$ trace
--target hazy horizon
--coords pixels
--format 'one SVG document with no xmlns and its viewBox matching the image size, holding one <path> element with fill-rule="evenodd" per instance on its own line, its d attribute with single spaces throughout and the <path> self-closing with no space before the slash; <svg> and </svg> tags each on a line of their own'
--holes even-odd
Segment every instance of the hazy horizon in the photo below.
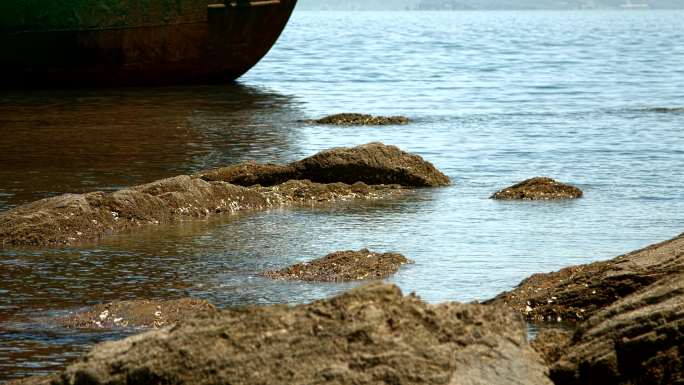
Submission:
<svg viewBox="0 0 684 385">
<path fill-rule="evenodd" d="M 345 2 L 341 2 L 330 0 L 300 0 L 299 9 L 316 10 L 411 10 L 416 9 L 431 10 L 501 10 L 586 9 L 624 9 L 623 5 L 630 3 L 630 0 L 349 0 Z M 684 2 L 680 0 L 631 0 L 631 4 L 645 4 L 648 9 L 684 9 Z"/>
</svg>

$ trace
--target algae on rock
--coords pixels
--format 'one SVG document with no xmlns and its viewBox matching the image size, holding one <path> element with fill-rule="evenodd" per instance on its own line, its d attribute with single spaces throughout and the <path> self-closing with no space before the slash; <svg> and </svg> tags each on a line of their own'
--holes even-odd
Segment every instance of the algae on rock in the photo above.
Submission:
<svg viewBox="0 0 684 385">
<path fill-rule="evenodd" d="M 324 257 L 308 262 L 301 263 L 276 271 L 265 272 L 264 276 L 275 279 L 296 280 L 326 282 L 343 282 L 359 280 L 375 280 L 385 278 L 397 272 L 401 266 L 410 263 L 408 259 L 399 253 L 377 253 L 365 249 L 356 251 L 341 251 L 329 254 Z"/>
<path fill-rule="evenodd" d="M 492 199 L 507 200 L 548 200 L 575 199 L 583 196 L 583 192 L 577 187 L 561 183 L 547 177 L 536 177 L 524 181 L 496 192 L 491 197 Z"/>
</svg>

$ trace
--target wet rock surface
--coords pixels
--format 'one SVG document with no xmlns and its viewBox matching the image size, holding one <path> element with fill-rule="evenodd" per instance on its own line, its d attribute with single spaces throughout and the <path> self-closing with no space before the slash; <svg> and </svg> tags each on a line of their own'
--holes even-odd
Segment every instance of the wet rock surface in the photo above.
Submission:
<svg viewBox="0 0 684 385">
<path fill-rule="evenodd" d="M 254 190 L 263 196 L 269 205 L 282 206 L 310 206 L 322 203 L 327 203 L 353 200 L 358 199 L 372 200 L 393 197 L 405 194 L 408 192 L 399 185 L 367 185 L 361 181 L 351 185 L 344 183 L 329 183 L 327 184 L 315 183 L 308 180 L 291 180 L 282 184 L 271 187 L 256 187 Z"/>
<path fill-rule="evenodd" d="M 289 165 L 261 164 L 250 162 L 240 164 L 202 172 L 196 175 L 204 180 L 209 181 L 220 181 L 247 187 L 255 185 L 270 186 L 280 184 L 292 179 L 300 179 L 295 169 Z"/>
<path fill-rule="evenodd" d="M 326 125 L 404 125 L 410 123 L 410 119 L 402 116 L 392 116 L 388 117 L 354 113 L 343 113 L 327 116 L 319 119 L 307 121 L 308 123 Z"/>
<path fill-rule="evenodd" d="M 492 199 L 507 200 L 552 200 L 573 199 L 582 197 L 583 193 L 579 188 L 558 182 L 553 179 L 546 177 L 536 177 L 524 181 L 494 193 L 491 197 Z"/>
<path fill-rule="evenodd" d="M 403 151 L 397 147 L 376 142 L 349 148 L 342 147 L 326 150 L 307 158 L 285 165 L 262 164 L 249 163 L 211 170 L 196 174 L 203 179 L 210 181 L 219 181 L 246 186 L 256 185 L 271 186 L 290 180 L 308 180 L 319 183 L 331 183 L 340 182 L 351 184 L 362 182 L 370 185 L 383 184 L 396 184 L 406 187 L 430 187 L 445 186 L 450 184 L 449 178 L 420 156 Z"/>
<path fill-rule="evenodd" d="M 4 384 L 6 385 L 51 385 L 53 381 L 58 381 L 59 377 L 55 375 L 51 375 L 49 376 L 39 376 L 22 379 L 12 380 Z"/>
<path fill-rule="evenodd" d="M 430 306 L 414 296 L 403 296 L 396 286 L 377 283 L 358 288 L 334 298 L 294 307 L 280 305 L 224 311 L 118 341 L 100 344 L 53 379 L 55 384 L 304 384 L 320 383 L 343 384 L 550 384 L 545 366 L 527 342 L 525 325 L 519 316 L 503 308 L 453 303 Z"/>
<path fill-rule="evenodd" d="M 98 192 L 83 194 L 69 194 L 41 200 L 0 213 L 0 246 L 56 246 L 95 241 L 109 234 L 123 233 L 144 225 L 158 225 L 182 220 L 243 211 L 268 209 L 275 206 L 316 203 L 355 199 L 376 199 L 399 195 L 402 187 L 440 186 L 450 181 L 431 164 L 420 157 L 380 143 L 373 143 L 357 147 L 333 149 L 285 166 L 272 165 L 244 164 L 193 175 L 184 175 L 110 193 Z"/>
<path fill-rule="evenodd" d="M 506 304 L 532 321 L 571 322 L 585 320 L 598 311 L 627 296 L 636 292 L 661 279 L 672 277 L 684 272 L 684 233 L 673 239 L 619 256 L 611 260 L 569 267 L 556 272 L 534 275 L 522 281 L 518 287 L 511 291 L 503 293 L 485 303 L 496 304 Z"/>
<path fill-rule="evenodd" d="M 327 282 L 341 282 L 361 280 L 373 280 L 385 278 L 397 272 L 401 266 L 411 262 L 403 255 L 396 253 L 378 253 L 372 252 L 366 249 L 355 251 L 342 251 L 336 252 L 310 262 L 300 263 L 281 270 L 265 272 L 264 276 L 275 279 Z"/>
<path fill-rule="evenodd" d="M 121 233 L 143 225 L 153 225 L 167 223 L 190 218 L 202 218 L 216 214 L 268 208 L 268 204 L 263 196 L 246 188 L 222 182 L 209 182 L 185 175 L 110 193 L 96 192 L 84 194 L 70 194 L 45 199 L 15 208 L 0 214 L 0 238 L 2 246 L 37 245 L 47 246 L 76 244 L 81 242 L 97 240 L 108 234 Z"/>
<path fill-rule="evenodd" d="M 536 338 L 531 341 L 532 348 L 539 353 L 548 366 L 549 365 L 555 364 L 561 357 L 566 350 L 573 334 L 573 330 L 549 328 L 541 331 Z"/>
<path fill-rule="evenodd" d="M 345 148 L 341 147 L 323 151 L 315 155 L 293 163 L 292 166 L 297 169 L 302 178 L 321 183 L 343 182 L 351 184 L 359 181 L 369 184 L 397 184 L 407 187 L 432 187 L 445 186 L 451 184 L 449 178 L 420 156 L 402 151 L 397 147 L 375 142 L 355 147 Z"/>
<path fill-rule="evenodd" d="M 632 385 L 651 384 L 684 384 L 684 274 L 662 279 L 650 286 L 617 302 L 598 312 L 580 326 L 564 349 L 564 353 L 551 367 L 551 375 L 556 385 L 585 384 L 589 385 L 608 384 Z"/>
<path fill-rule="evenodd" d="M 501 294 L 487 304 L 506 304 L 534 321 L 578 321 L 573 332 L 554 330 L 543 331 L 531 345 L 540 352 L 551 369 L 551 377 L 556 385 L 603 384 L 636 385 L 641 384 L 684 384 L 684 234 L 674 238 L 606 261 L 571 267 L 550 274 L 537 274 L 525 280 L 513 291 Z"/>
<path fill-rule="evenodd" d="M 56 322 L 68 328 L 101 329 L 124 328 L 158 328 L 173 325 L 201 314 L 210 314 L 217 311 L 215 307 L 207 301 L 193 298 L 184 298 L 182 299 L 165 301 L 145 300 L 118 301 L 105 304 L 98 304 L 83 312 L 74 314 L 58 319 Z"/>
</svg>

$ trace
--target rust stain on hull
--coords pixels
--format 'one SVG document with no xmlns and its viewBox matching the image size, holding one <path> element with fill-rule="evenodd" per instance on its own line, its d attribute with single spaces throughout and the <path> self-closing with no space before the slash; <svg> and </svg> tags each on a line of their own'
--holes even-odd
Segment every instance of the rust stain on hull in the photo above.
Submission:
<svg viewBox="0 0 684 385">
<path fill-rule="evenodd" d="M 0 55 L 0 86 L 89 86 L 195 84 L 217 84 L 229 82 L 244 74 L 265 55 L 276 41 L 287 23 L 297 0 L 263 0 L 250 2 L 241 1 L 225 4 L 208 5 L 206 21 L 133 27 L 94 29 L 74 31 L 21 31 L 0 32 L 0 46 L 4 49 Z"/>
</svg>

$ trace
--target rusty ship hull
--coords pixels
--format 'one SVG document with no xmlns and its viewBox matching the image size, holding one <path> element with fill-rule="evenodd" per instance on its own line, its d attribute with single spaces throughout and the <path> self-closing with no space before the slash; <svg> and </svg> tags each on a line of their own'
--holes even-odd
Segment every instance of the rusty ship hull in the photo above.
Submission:
<svg viewBox="0 0 684 385">
<path fill-rule="evenodd" d="M 216 3 L 198 0 L 151 0 L 147 1 L 105 0 L 69 0 L 58 9 L 44 9 L 42 15 L 34 9 L 1 9 L 5 18 L 0 20 L 0 86 L 96 86 L 194 84 L 218 84 L 233 81 L 249 70 L 269 51 L 285 27 L 296 4 L 296 0 L 263 0 Z M 3 0 L 16 3 L 15 7 L 27 7 L 44 0 Z M 16 18 L 12 18 L 12 10 L 16 13 Z"/>
</svg>

